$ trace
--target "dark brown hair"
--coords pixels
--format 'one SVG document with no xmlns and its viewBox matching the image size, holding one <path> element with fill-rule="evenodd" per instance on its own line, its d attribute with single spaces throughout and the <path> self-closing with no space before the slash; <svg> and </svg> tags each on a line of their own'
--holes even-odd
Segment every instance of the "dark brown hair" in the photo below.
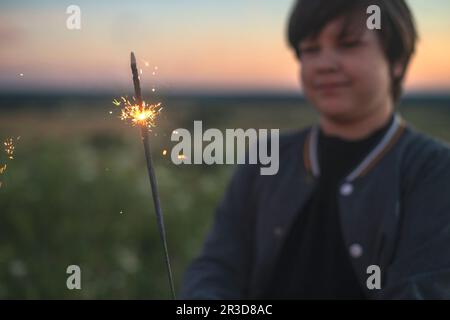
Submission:
<svg viewBox="0 0 450 320">
<path fill-rule="evenodd" d="M 343 16 L 350 19 L 350 16 L 355 13 L 368 16 L 366 12 L 367 7 L 371 5 L 377 5 L 381 10 L 381 29 L 377 31 L 379 39 L 391 68 L 392 89 L 391 89 L 393 100 L 397 101 L 402 92 L 402 83 L 411 57 L 414 52 L 417 39 L 417 33 L 413 17 L 411 12 L 404 0 L 297 0 L 292 11 L 289 21 L 288 28 L 288 40 L 290 45 L 295 51 L 298 57 L 302 57 L 299 48 L 299 43 L 307 37 L 317 35 L 327 23 L 336 18 Z M 393 71 L 393 67 L 395 62 L 401 62 L 403 71 L 400 76 L 394 76 Z"/>
</svg>

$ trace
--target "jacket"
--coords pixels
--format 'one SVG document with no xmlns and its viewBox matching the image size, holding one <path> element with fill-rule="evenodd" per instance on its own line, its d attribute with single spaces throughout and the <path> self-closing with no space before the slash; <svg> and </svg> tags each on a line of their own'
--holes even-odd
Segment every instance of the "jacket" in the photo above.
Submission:
<svg viewBox="0 0 450 320">
<path fill-rule="evenodd" d="M 442 143 L 416 131 L 397 114 L 393 122 L 381 140 L 341 183 L 338 192 L 338 198 L 341 227 L 354 271 L 368 299 L 450 299 L 450 149 Z M 317 149 L 318 125 L 280 138 L 280 164 L 278 174 L 271 176 L 259 175 L 258 165 L 240 165 L 235 172 L 224 196 L 216 211 L 212 227 L 200 253 L 192 262 L 185 273 L 180 296 L 186 299 L 256 299 L 261 297 L 269 281 L 279 252 L 297 214 L 302 214 L 302 210 L 315 189 L 320 172 L 320 165 L 317 160 Z M 366 283 L 369 276 L 367 272 L 370 265 L 379 266 L 381 273 L 381 289 L 369 289 Z"/>
</svg>

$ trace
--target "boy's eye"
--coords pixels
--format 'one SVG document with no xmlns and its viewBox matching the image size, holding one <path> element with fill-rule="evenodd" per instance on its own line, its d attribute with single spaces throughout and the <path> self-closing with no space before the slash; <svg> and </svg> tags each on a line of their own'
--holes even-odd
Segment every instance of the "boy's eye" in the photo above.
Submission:
<svg viewBox="0 0 450 320">
<path fill-rule="evenodd" d="M 305 45 L 300 47 L 300 52 L 303 53 L 315 53 L 319 51 L 320 50 L 319 46 L 313 45 Z"/>
</svg>

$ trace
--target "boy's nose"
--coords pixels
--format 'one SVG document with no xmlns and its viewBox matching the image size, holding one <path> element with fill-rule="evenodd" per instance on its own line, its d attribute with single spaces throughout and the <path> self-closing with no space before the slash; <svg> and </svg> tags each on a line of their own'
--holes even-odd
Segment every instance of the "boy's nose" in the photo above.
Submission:
<svg viewBox="0 0 450 320">
<path fill-rule="evenodd" d="M 322 50 L 319 54 L 317 58 L 315 68 L 317 72 L 322 73 L 334 72 L 338 70 L 340 66 L 339 58 L 337 53 L 333 50 Z"/>
</svg>

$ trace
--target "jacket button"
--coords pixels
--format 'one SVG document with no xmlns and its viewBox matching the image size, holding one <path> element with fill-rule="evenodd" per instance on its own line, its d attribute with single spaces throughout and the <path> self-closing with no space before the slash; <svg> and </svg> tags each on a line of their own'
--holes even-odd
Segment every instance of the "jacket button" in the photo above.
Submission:
<svg viewBox="0 0 450 320">
<path fill-rule="evenodd" d="M 340 190 L 341 195 L 346 196 L 350 195 L 353 191 L 353 185 L 349 183 L 343 183 L 345 184 L 341 185 Z"/>
<path fill-rule="evenodd" d="M 361 245 L 356 243 L 354 244 L 352 244 L 349 248 L 350 255 L 354 258 L 359 258 L 363 253 L 363 249 Z"/>
<path fill-rule="evenodd" d="M 281 227 L 275 227 L 273 233 L 274 231 L 274 235 L 277 237 L 281 237 L 283 233 L 283 228 Z"/>
</svg>

